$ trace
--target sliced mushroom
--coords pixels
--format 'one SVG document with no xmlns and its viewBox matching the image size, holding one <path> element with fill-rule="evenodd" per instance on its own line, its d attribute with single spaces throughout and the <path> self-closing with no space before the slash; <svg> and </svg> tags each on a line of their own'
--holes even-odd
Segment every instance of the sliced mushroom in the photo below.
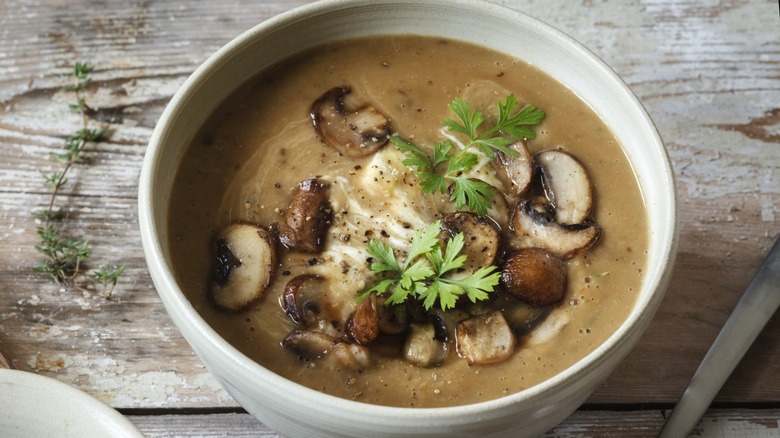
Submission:
<svg viewBox="0 0 780 438">
<path fill-rule="evenodd" d="M 545 249 L 539 248 L 525 248 L 514 252 L 508 257 L 503 266 L 501 273 L 501 280 L 508 293 L 534 306 L 546 306 L 559 302 L 565 294 L 567 281 L 566 265 L 560 259 Z"/>
<path fill-rule="evenodd" d="M 289 206 L 279 227 L 279 235 L 281 243 L 291 250 L 310 253 L 321 252 L 325 243 L 326 234 L 332 220 L 332 211 L 328 196 L 328 183 L 318 179 L 309 179 L 301 182 L 293 195 Z"/>
<path fill-rule="evenodd" d="M 468 212 L 455 212 L 443 216 L 441 220 L 441 227 L 446 238 L 451 238 L 463 232 L 464 244 L 461 254 L 467 255 L 467 260 L 461 271 L 461 275 L 469 275 L 481 268 L 495 264 L 501 247 L 501 237 L 496 225 L 491 219 L 477 216 L 476 214 Z"/>
<path fill-rule="evenodd" d="M 424 307 L 422 301 L 414 299 L 416 300 L 406 300 L 404 304 L 406 308 L 407 316 L 409 323 L 422 323 L 429 322 L 430 318 L 428 312 Z"/>
<path fill-rule="evenodd" d="M 285 287 L 281 300 L 282 307 L 287 315 L 297 324 L 304 326 L 311 324 L 322 311 L 322 306 L 321 302 L 325 293 L 326 279 L 318 275 L 310 274 L 304 274 L 296 277 L 289 281 Z"/>
<path fill-rule="evenodd" d="M 601 229 L 598 224 L 587 221 L 581 224 L 571 225 L 562 225 L 555 222 L 548 209 L 536 199 L 521 201 L 515 209 L 513 214 L 512 223 L 516 240 L 514 246 L 522 247 L 537 246 L 545 248 L 565 261 L 592 247 L 597 241 L 601 234 Z"/>
<path fill-rule="evenodd" d="M 593 201 L 591 180 L 585 168 L 579 160 L 572 155 L 561 150 L 547 150 L 536 153 L 533 158 L 539 167 L 542 178 L 542 184 L 546 195 L 554 207 L 556 222 L 563 225 L 578 224 L 582 223 L 590 216 Z"/>
<path fill-rule="evenodd" d="M 324 277 L 313 274 L 303 274 L 294 278 L 287 283 L 280 299 L 280 303 L 286 314 L 297 324 L 303 327 L 323 333 L 333 337 L 339 337 L 343 335 L 343 325 L 337 314 L 337 310 L 329 298 L 328 280 Z"/>
<path fill-rule="evenodd" d="M 371 353 L 367 347 L 339 340 L 330 347 L 325 354 L 326 358 L 334 363 L 338 368 L 353 370 L 361 370 L 370 367 L 372 362 Z"/>
<path fill-rule="evenodd" d="M 509 205 L 502 191 L 493 186 L 488 184 L 493 194 L 490 200 L 490 206 L 487 212 L 486 216 L 493 220 L 500 230 L 506 229 L 508 225 L 511 212 Z M 442 202 L 443 207 L 441 210 L 445 213 L 452 213 L 454 209 L 455 204 L 448 199 L 455 187 L 454 183 L 448 187 L 447 192 L 448 196 Z M 484 183 L 481 179 L 471 178 L 472 181 L 478 181 Z"/>
<path fill-rule="evenodd" d="M 349 319 L 346 326 L 347 332 L 351 338 L 361 345 L 367 345 L 374 341 L 379 334 L 379 318 L 377 308 L 376 296 L 371 294 L 359 304 Z"/>
<path fill-rule="evenodd" d="M 531 305 L 509 294 L 501 294 L 495 301 L 494 305 L 501 311 L 510 327 L 515 331 L 516 335 L 520 335 L 528 333 L 539 323 L 545 319 L 553 307 L 549 306 L 540 307 Z"/>
<path fill-rule="evenodd" d="M 284 347 L 294 352 L 305 359 L 316 359 L 322 357 L 325 353 L 334 343 L 336 339 L 323 333 L 311 330 L 303 330 L 297 329 L 292 331 L 283 339 L 282 344 Z"/>
<path fill-rule="evenodd" d="M 430 311 L 431 318 L 437 331 L 437 337 L 440 339 L 445 341 L 454 340 L 456 336 L 456 328 L 457 324 L 466 319 L 471 318 L 470 314 L 457 308 L 446 310 L 433 306 Z"/>
<path fill-rule="evenodd" d="M 434 338 L 439 341 L 447 343 L 450 340 L 447 324 L 448 321 L 443 317 L 443 313 L 431 312 L 430 314 L 430 318 L 434 328 Z"/>
<path fill-rule="evenodd" d="M 487 217 L 493 220 L 497 226 L 499 231 L 507 230 L 509 227 L 509 223 L 511 215 L 511 208 L 503 192 L 494 188 L 493 191 L 493 196 L 490 201 L 490 207 L 487 213 Z"/>
<path fill-rule="evenodd" d="M 504 186 L 507 193 L 510 193 L 516 196 L 522 196 L 527 191 L 531 184 L 534 173 L 534 167 L 532 158 L 528 150 L 525 142 L 522 140 L 508 146 L 519 154 L 516 158 L 499 151 L 494 158 L 494 165 L 497 169 L 497 176 Z"/>
<path fill-rule="evenodd" d="M 434 367 L 440 365 L 446 357 L 448 349 L 446 340 L 442 340 L 440 333 L 437 337 L 437 329 L 433 323 L 425 324 L 412 324 L 408 333 L 404 347 L 404 358 L 409 362 L 417 366 L 424 367 Z"/>
<path fill-rule="evenodd" d="M 361 157 L 373 153 L 386 144 L 391 133 L 390 123 L 387 117 L 370 105 L 355 98 L 349 87 L 336 87 L 326 92 L 314 102 L 311 112 L 311 117 L 315 130 L 322 141 L 341 153 L 353 157 Z"/>
<path fill-rule="evenodd" d="M 513 354 L 516 343 L 515 335 L 500 311 L 493 312 L 468 319 L 459 323 L 456 330 L 456 341 L 458 354 L 467 360 L 469 364 L 491 364 L 506 360 Z"/>
<path fill-rule="evenodd" d="M 378 326 L 381 333 L 392 335 L 403 333 L 408 327 L 409 322 L 407 306 L 400 304 L 387 305 L 385 296 L 377 297 Z"/>
<path fill-rule="evenodd" d="M 244 309 L 259 299 L 272 279 L 276 264 L 276 246 L 274 236 L 262 227 L 246 223 L 233 223 L 219 233 L 216 240 L 216 261 L 211 288 L 211 295 L 216 305 L 222 308 L 234 311 Z"/>
</svg>

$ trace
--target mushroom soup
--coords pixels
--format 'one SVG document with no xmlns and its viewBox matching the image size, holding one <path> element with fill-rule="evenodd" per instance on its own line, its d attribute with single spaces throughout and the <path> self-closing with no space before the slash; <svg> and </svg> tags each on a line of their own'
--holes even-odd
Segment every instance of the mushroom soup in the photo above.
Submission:
<svg viewBox="0 0 780 438">
<path fill-rule="evenodd" d="M 370 37 L 328 44 L 296 57 L 248 82 L 221 105 L 195 137 L 179 168 L 171 201 L 170 236 L 176 278 L 193 305 L 210 325 L 243 353 L 274 372 L 312 388 L 341 397 L 381 405 L 433 407 L 474 403 L 521 391 L 562 371 L 599 346 L 627 318 L 642 280 L 648 233 L 642 196 L 627 159 L 608 128 L 578 97 L 547 75 L 518 60 L 470 44 L 425 37 Z M 464 169 L 447 174 L 469 137 L 442 123 L 464 102 L 466 117 L 481 110 L 485 120 L 476 131 L 481 134 L 508 116 L 545 113 L 541 124 L 528 123 L 528 131 L 497 130 L 498 151 L 478 144 L 467 151 L 474 157 Z M 485 203 L 475 214 L 472 202 L 484 194 Z M 426 180 L 437 182 L 431 190 L 423 190 Z"/>
</svg>

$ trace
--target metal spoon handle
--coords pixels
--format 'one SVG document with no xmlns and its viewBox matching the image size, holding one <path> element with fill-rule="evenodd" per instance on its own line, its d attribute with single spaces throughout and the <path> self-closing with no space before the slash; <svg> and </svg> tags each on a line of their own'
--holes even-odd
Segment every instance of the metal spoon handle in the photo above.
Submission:
<svg viewBox="0 0 780 438">
<path fill-rule="evenodd" d="M 780 238 L 777 238 L 772 248 L 703 360 L 660 433 L 658 438 L 688 437 L 693 429 L 698 423 L 716 395 L 768 321 L 780 306 Z"/>
</svg>

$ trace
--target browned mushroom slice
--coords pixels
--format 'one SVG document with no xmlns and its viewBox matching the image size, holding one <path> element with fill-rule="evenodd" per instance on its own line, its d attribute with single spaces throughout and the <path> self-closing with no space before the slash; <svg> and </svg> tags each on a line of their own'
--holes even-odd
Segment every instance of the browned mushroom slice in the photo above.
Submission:
<svg viewBox="0 0 780 438">
<path fill-rule="evenodd" d="M 565 264 L 557 257 L 545 249 L 539 248 L 524 248 L 512 253 L 507 259 L 503 266 L 501 273 L 501 281 L 507 291 L 514 296 L 534 306 L 545 306 L 560 302 L 566 291 L 567 276 Z"/>
<path fill-rule="evenodd" d="M 471 318 L 470 314 L 462 310 L 456 308 L 454 309 L 443 310 L 438 307 L 432 307 L 429 311 L 432 320 L 437 331 L 437 337 L 443 340 L 448 341 L 456 338 L 456 333 L 455 333 L 457 324 L 466 319 Z M 483 300 L 478 303 L 484 302 Z"/>
<path fill-rule="evenodd" d="M 301 274 L 288 282 L 279 301 L 286 314 L 291 318 L 293 322 L 309 329 L 323 333 L 333 337 L 340 337 L 343 333 L 343 325 L 337 315 L 337 310 L 332 302 L 328 298 L 328 279 L 314 274 Z"/>
<path fill-rule="evenodd" d="M 518 246 L 538 246 L 547 249 L 562 259 L 567 260 L 588 249 L 596 243 L 601 234 L 601 229 L 596 223 L 586 222 L 575 225 L 563 225 L 556 223 L 545 207 L 538 201 L 534 199 L 520 202 L 514 211 L 512 222 L 514 233 L 518 241 Z"/>
<path fill-rule="evenodd" d="M 380 112 L 365 102 L 361 102 L 352 95 L 350 87 L 336 87 L 326 92 L 314 102 L 311 112 L 311 117 L 315 130 L 322 141 L 343 154 L 353 157 L 361 157 L 373 153 L 387 143 L 391 130 L 388 118 Z"/>
<path fill-rule="evenodd" d="M 418 300 L 406 300 L 404 304 L 406 308 L 407 318 L 409 323 L 420 323 L 429 322 L 430 318 L 428 312 L 424 307 L 422 301 Z"/>
<path fill-rule="evenodd" d="M 519 156 L 515 157 L 499 152 L 495 155 L 494 164 L 497 169 L 497 176 L 504 185 L 506 192 L 518 196 L 522 196 L 530 187 L 534 172 L 534 167 L 533 162 L 526 145 L 525 141 L 518 141 L 508 147 L 518 152 Z"/>
<path fill-rule="evenodd" d="M 515 335 L 500 311 L 493 312 L 468 319 L 458 324 L 456 331 L 456 341 L 458 354 L 467 360 L 469 364 L 488 364 L 500 362 L 507 359 L 513 354 L 516 343 Z"/>
<path fill-rule="evenodd" d="M 402 333 L 407 329 L 409 322 L 407 306 L 399 304 L 386 305 L 386 296 L 377 297 L 378 326 L 381 333 L 393 335 Z"/>
<path fill-rule="evenodd" d="M 293 195 L 289 206 L 279 227 L 279 235 L 281 243 L 291 250 L 310 253 L 321 252 L 325 243 L 326 234 L 332 219 L 332 211 L 328 197 L 328 183 L 318 179 L 309 179 L 301 182 Z"/>
<path fill-rule="evenodd" d="M 502 191 L 493 186 L 488 184 L 493 194 L 490 200 L 490 206 L 487 212 L 486 216 L 493 220 L 500 230 L 506 229 L 508 225 L 511 212 L 509 205 Z M 455 204 L 449 200 L 455 187 L 454 183 L 448 186 L 447 193 L 448 197 L 444 198 L 443 207 L 439 210 L 445 213 L 452 213 L 455 209 Z M 485 183 L 482 180 L 475 178 L 470 178 L 470 180 Z"/>
<path fill-rule="evenodd" d="M 593 203 L 592 188 L 590 178 L 585 168 L 580 161 L 568 153 L 561 150 L 545 150 L 534 155 L 534 160 L 538 165 L 541 173 L 543 186 L 546 195 L 555 208 L 555 221 L 562 225 L 577 224 L 583 223 L 590 215 Z"/>
<path fill-rule="evenodd" d="M 310 330 L 301 330 L 297 329 L 292 331 L 283 339 L 282 344 L 284 347 L 294 352 L 300 356 L 307 359 L 315 359 L 323 356 L 328 349 L 333 345 L 336 339 L 323 333 Z"/>
<path fill-rule="evenodd" d="M 493 220 L 498 227 L 499 231 L 508 230 L 511 214 L 511 208 L 505 196 L 501 191 L 494 188 L 493 191 L 493 196 L 490 201 L 490 208 L 488 209 L 487 216 Z"/>
<path fill-rule="evenodd" d="M 480 217 L 473 213 L 467 212 L 455 212 L 443 216 L 441 220 L 441 227 L 447 237 L 453 237 L 463 232 L 464 244 L 461 254 L 467 255 L 467 260 L 461 271 L 464 275 L 469 275 L 481 268 L 495 264 L 501 247 L 501 237 L 496 225 L 490 218 Z"/>
<path fill-rule="evenodd" d="M 539 322 L 543 321 L 550 312 L 553 306 L 545 306 L 541 307 L 533 306 L 509 294 L 502 294 L 494 301 L 493 305 L 501 311 L 510 327 L 514 330 L 517 335 L 521 335 L 527 333 L 535 327 Z"/>
<path fill-rule="evenodd" d="M 326 358 L 339 368 L 353 370 L 361 370 L 370 367 L 372 362 L 370 350 L 363 346 L 339 340 L 330 347 L 325 354 Z"/>
<path fill-rule="evenodd" d="M 219 233 L 216 240 L 216 261 L 212 284 L 210 289 L 212 298 L 217 306 L 230 310 L 240 310 L 247 307 L 259 299 L 272 279 L 276 264 L 276 252 L 274 236 L 265 229 L 255 225 L 246 223 L 235 223 L 228 226 Z"/>
<path fill-rule="evenodd" d="M 372 294 L 359 304 L 349 319 L 346 326 L 347 332 L 351 338 L 361 345 L 365 345 L 369 344 L 375 340 L 379 334 L 379 320 L 377 308 L 376 296 Z"/>
<path fill-rule="evenodd" d="M 446 340 L 441 338 L 441 334 L 437 334 L 437 329 L 433 323 L 427 323 L 425 324 L 411 324 L 404 347 L 404 356 L 407 361 L 417 366 L 424 367 L 434 367 L 440 365 L 446 357 L 448 349 Z"/>
<path fill-rule="evenodd" d="M 310 274 L 304 274 L 296 277 L 289 281 L 285 287 L 281 300 L 282 307 L 287 315 L 296 323 L 305 326 L 307 326 L 313 322 L 317 315 L 320 315 L 323 311 L 321 302 L 325 293 L 326 279 L 318 275 Z"/>
</svg>

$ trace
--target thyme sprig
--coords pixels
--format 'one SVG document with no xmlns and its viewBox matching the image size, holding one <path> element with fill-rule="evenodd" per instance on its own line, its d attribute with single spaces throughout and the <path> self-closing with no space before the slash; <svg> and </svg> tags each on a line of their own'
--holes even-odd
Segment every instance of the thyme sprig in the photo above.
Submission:
<svg viewBox="0 0 780 438">
<path fill-rule="evenodd" d="M 89 242 L 68 232 L 64 228 L 65 214 L 63 208 L 56 205 L 57 197 L 68 182 L 68 175 L 71 170 L 80 160 L 81 154 L 88 145 L 106 140 L 108 133 L 105 128 L 94 129 L 89 126 L 89 114 L 95 111 L 86 102 L 83 92 L 91 83 L 90 74 L 94 67 L 87 63 L 76 62 L 73 72 L 74 83 L 63 88 L 64 91 L 74 92 L 76 102 L 69 104 L 70 111 L 80 114 L 82 127 L 65 139 L 63 152 L 50 154 L 61 165 L 60 169 L 50 173 L 41 172 L 44 180 L 44 187 L 52 192 L 46 208 L 33 213 L 42 223 L 36 229 L 41 242 L 34 248 L 46 258 L 34 267 L 35 272 L 48 274 L 57 284 L 68 287 L 75 287 L 83 275 L 84 263 L 91 257 L 92 249 Z M 102 295 L 109 298 L 112 294 L 118 278 L 125 271 L 125 265 L 112 268 L 102 267 L 85 280 L 103 286 Z"/>
</svg>

